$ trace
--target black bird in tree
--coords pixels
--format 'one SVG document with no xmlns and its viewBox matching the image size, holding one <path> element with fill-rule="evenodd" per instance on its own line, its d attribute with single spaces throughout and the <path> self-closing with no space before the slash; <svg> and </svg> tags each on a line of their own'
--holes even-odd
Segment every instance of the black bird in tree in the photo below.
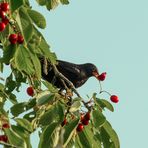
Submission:
<svg viewBox="0 0 148 148">
<path fill-rule="evenodd" d="M 95 65 L 90 63 L 82 64 L 76 64 L 64 61 L 58 60 L 57 59 L 57 64 L 56 66 L 57 70 L 71 82 L 72 82 L 75 88 L 81 87 L 89 78 L 93 76 L 97 78 L 99 81 L 99 73 L 96 66 Z M 45 72 L 45 64 L 44 59 L 40 59 L 42 70 L 42 78 L 46 80 L 62 90 L 65 89 L 65 85 L 70 89 L 69 83 L 68 83 L 60 78 L 61 77 L 56 76 L 53 66 L 47 60 L 46 68 L 47 72 Z"/>
</svg>

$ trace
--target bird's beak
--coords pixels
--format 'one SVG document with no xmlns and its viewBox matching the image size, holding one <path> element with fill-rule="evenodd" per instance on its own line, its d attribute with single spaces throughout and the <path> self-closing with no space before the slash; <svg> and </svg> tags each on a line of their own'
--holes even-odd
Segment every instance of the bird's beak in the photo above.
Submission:
<svg viewBox="0 0 148 148">
<path fill-rule="evenodd" d="M 97 78 L 99 81 L 99 77 L 98 79 L 99 75 L 98 71 L 94 71 L 93 74 L 93 76 Z"/>
</svg>

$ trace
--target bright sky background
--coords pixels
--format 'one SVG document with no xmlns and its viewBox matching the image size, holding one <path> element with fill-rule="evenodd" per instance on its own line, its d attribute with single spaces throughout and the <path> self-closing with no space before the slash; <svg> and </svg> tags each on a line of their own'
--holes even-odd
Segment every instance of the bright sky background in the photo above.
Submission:
<svg viewBox="0 0 148 148">
<path fill-rule="evenodd" d="M 148 111 L 148 69 L 147 65 L 148 61 L 148 0 L 96 0 L 91 1 L 81 0 L 71 0 L 71 3 L 67 6 L 62 6 L 51 12 L 46 11 L 44 8 L 33 5 L 33 8 L 37 8 L 42 13 L 43 13 L 47 20 L 47 26 L 46 30 L 42 31 L 51 47 L 53 51 L 55 51 L 59 59 L 61 59 L 76 63 L 92 62 L 97 66 L 100 72 L 106 71 L 108 75 L 106 80 L 103 84 L 103 88 L 114 94 L 116 94 L 120 97 L 120 101 L 118 104 L 114 104 L 115 109 L 114 113 L 107 112 L 107 117 L 118 134 L 121 142 L 121 148 L 145 148 L 148 146 L 147 142 L 148 138 L 147 134 L 148 132 L 148 119 L 147 115 Z M 83 86 L 79 90 L 83 97 L 87 94 L 90 95 L 94 92 L 98 92 L 99 88 L 98 81 L 94 78 L 92 78 Z M 103 97 L 108 99 L 108 96 L 104 94 Z"/>
<path fill-rule="evenodd" d="M 41 13 L 43 13 L 47 20 L 47 26 L 46 30 L 42 31 L 51 47 L 53 51 L 57 53 L 57 58 L 76 63 L 92 62 L 97 66 L 100 72 L 106 71 L 108 75 L 106 80 L 103 84 L 104 89 L 114 94 L 116 94 L 120 97 L 120 101 L 118 104 L 114 104 L 115 109 L 114 113 L 107 112 L 107 117 L 118 134 L 121 142 L 121 148 L 144 148 L 148 146 L 147 142 L 148 138 L 147 134 L 148 132 L 148 119 L 147 115 L 148 111 L 148 68 L 147 66 L 148 60 L 148 0 L 109 0 L 95 0 L 91 1 L 81 0 L 71 0 L 71 3 L 67 6 L 59 6 L 56 10 L 49 12 L 43 8 L 33 4 L 33 8 L 39 9 Z M 83 97 L 87 94 L 90 95 L 94 92 L 99 92 L 99 86 L 96 78 L 92 78 L 83 86 L 79 90 Z M 108 99 L 108 96 L 104 94 L 102 97 Z"/>
<path fill-rule="evenodd" d="M 47 28 L 41 31 L 50 45 L 52 50 L 57 54 L 58 58 L 64 60 L 76 63 L 83 63 L 90 62 L 95 64 L 99 68 L 100 73 L 106 71 L 107 73 L 107 78 L 105 82 L 103 82 L 103 88 L 108 91 L 119 96 L 121 101 L 117 104 L 113 104 L 115 109 L 114 113 L 106 111 L 107 118 L 119 136 L 121 144 L 121 148 L 144 148 L 148 147 L 147 140 L 148 142 L 148 119 L 147 115 L 148 111 L 148 65 L 147 67 L 148 59 L 148 0 L 97 0 L 90 1 L 82 0 L 72 0 L 68 6 L 60 6 L 53 11 L 49 12 L 45 8 L 39 7 L 36 3 L 32 1 L 33 8 L 39 10 L 46 17 L 47 23 Z M 79 89 L 79 91 L 83 97 L 90 95 L 94 92 L 99 92 L 99 82 L 94 78 L 90 78 L 84 86 Z M 33 143 L 35 148 L 38 140 L 34 137 Z M 106 99 L 110 98 L 106 94 L 99 96 Z"/>
</svg>

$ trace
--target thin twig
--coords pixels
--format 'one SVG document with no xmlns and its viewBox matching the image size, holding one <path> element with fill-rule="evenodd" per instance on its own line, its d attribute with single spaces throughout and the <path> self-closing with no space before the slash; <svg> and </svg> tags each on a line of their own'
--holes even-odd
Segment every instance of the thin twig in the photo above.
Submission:
<svg viewBox="0 0 148 148">
<path fill-rule="evenodd" d="M 3 145 L 13 148 L 22 148 L 24 147 L 20 147 L 10 144 L 0 141 L 0 144 Z"/>
<path fill-rule="evenodd" d="M 42 62 L 44 62 L 43 67 L 43 71 L 47 76 L 48 72 L 48 65 L 47 60 L 44 56 L 44 61 Z"/>
<path fill-rule="evenodd" d="M 78 93 L 75 87 L 71 81 L 66 78 L 63 74 L 58 71 L 57 67 L 53 64 L 54 65 L 52 65 L 56 76 L 60 78 L 66 82 L 67 82 L 69 86 L 76 95 L 81 98 L 80 94 Z"/>
<path fill-rule="evenodd" d="M 0 76 L 0 80 L 5 81 L 5 79 L 1 77 Z"/>
</svg>

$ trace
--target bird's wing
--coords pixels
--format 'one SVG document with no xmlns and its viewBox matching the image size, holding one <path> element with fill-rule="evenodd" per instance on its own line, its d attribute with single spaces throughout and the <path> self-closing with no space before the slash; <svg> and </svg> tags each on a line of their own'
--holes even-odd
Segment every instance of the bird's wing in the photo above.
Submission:
<svg viewBox="0 0 148 148">
<path fill-rule="evenodd" d="M 74 81 L 77 77 L 77 80 L 80 75 L 81 71 L 78 65 L 71 63 L 63 61 L 58 60 L 58 64 L 57 67 L 59 71 L 71 81 L 73 80 Z"/>
</svg>

